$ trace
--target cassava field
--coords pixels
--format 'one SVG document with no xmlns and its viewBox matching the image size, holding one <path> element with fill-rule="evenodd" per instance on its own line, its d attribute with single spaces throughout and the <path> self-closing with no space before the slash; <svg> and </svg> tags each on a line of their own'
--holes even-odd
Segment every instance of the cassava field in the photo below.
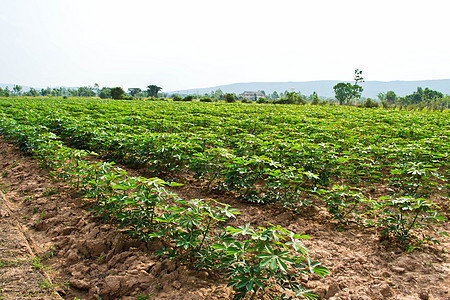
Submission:
<svg viewBox="0 0 450 300">
<path fill-rule="evenodd" d="M 0 298 L 9 299 L 360 299 L 450 299 L 449 176 L 450 112 L 414 111 L 330 106 L 184 102 L 136 100 L 130 101 L 88 99 L 24 98 L 2 98 L 0 102 L 0 284 Z"/>
</svg>

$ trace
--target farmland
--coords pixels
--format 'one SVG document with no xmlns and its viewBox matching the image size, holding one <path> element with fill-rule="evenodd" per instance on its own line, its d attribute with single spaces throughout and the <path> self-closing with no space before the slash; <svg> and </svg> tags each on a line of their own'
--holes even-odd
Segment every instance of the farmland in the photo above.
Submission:
<svg viewBox="0 0 450 300">
<path fill-rule="evenodd" d="M 304 245 L 309 246 L 314 257 L 314 234 L 319 226 L 326 226 L 328 237 L 341 233 L 369 237 L 371 247 L 385 254 L 393 252 L 404 258 L 403 253 L 438 255 L 448 244 L 448 219 L 450 123 L 448 111 L 441 112 L 371 109 L 341 106 L 300 106 L 157 101 L 127 101 L 88 99 L 9 98 L 0 100 L 0 133 L 5 139 L 15 142 L 21 150 L 33 155 L 59 179 L 84 196 L 99 216 L 109 220 L 131 237 L 147 243 L 159 238 L 165 246 L 157 251 L 161 256 L 174 259 L 178 264 L 199 270 L 221 269 L 237 297 L 247 295 L 275 295 L 282 289 L 305 296 L 300 285 L 304 285 L 322 297 L 342 294 L 344 300 L 352 288 L 357 295 L 356 287 L 342 287 L 335 277 L 339 271 L 327 264 L 326 256 L 316 256 L 322 263 L 311 261 Z M 406 285 L 384 287 L 379 293 L 403 296 L 415 287 Z M 324 279 L 328 288 L 303 282 L 308 273 Z M 441 278 L 435 290 L 426 292 L 432 297 L 441 298 L 446 278 Z M 166 189 L 173 191 L 212 200 L 181 199 Z M 267 215 L 263 221 L 244 215 L 255 209 Z M 280 220 L 282 227 L 272 219 L 281 214 L 292 216 L 287 220 Z M 442 274 L 449 265 L 442 263 L 438 268 Z M 123 169 L 116 169 L 112 162 L 120 163 Z M 313 238 L 306 241 L 306 230 Z M 319 244 L 326 251 L 326 241 Z M 341 277 L 349 274 L 340 270 Z"/>
</svg>

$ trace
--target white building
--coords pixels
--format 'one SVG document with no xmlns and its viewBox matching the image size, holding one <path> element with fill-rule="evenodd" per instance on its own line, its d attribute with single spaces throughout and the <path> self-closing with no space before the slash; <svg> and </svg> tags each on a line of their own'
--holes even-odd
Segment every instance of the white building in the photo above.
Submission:
<svg viewBox="0 0 450 300">
<path fill-rule="evenodd" d="M 245 98 L 250 100 L 255 101 L 262 97 L 263 98 L 266 96 L 261 92 L 257 91 L 259 92 L 250 91 L 246 91 L 239 95 L 241 98 Z"/>
</svg>

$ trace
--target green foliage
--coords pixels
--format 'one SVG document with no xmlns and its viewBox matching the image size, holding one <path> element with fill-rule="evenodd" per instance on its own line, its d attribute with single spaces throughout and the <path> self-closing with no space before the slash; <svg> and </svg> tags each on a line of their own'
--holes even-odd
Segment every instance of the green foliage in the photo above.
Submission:
<svg viewBox="0 0 450 300">
<path fill-rule="evenodd" d="M 299 92 L 286 92 L 285 96 L 280 99 L 274 100 L 273 103 L 276 104 L 306 104 L 306 100 L 303 97 Z"/>
<path fill-rule="evenodd" d="M 194 98 L 194 96 L 192 95 L 189 95 L 185 96 L 182 100 L 182 101 L 186 101 L 189 102 L 193 100 Z"/>
<path fill-rule="evenodd" d="M 391 180 L 390 185 L 393 189 L 392 195 L 396 196 L 417 197 L 428 197 L 432 188 L 439 188 L 438 180 L 447 180 L 436 172 L 438 170 L 431 165 L 423 162 L 412 162 L 408 161 L 401 163 L 397 163 L 393 165 L 394 167 L 391 171 Z"/>
<path fill-rule="evenodd" d="M 336 99 L 338 100 L 340 105 L 346 104 L 347 103 L 351 100 L 353 99 L 354 95 L 353 85 L 349 83 L 338 83 L 333 87 L 335 94 Z"/>
<path fill-rule="evenodd" d="M 220 254 L 220 260 L 230 284 L 235 291 L 234 299 L 242 299 L 249 293 L 256 297 L 261 293 L 273 299 L 279 295 L 273 288 L 278 287 L 295 292 L 296 296 L 302 295 L 308 299 L 315 299 L 315 295 L 301 287 L 299 274 L 315 273 L 321 276 L 328 275 L 328 270 L 316 262 L 312 264 L 307 255 L 307 251 L 300 240 L 310 237 L 296 234 L 279 226 L 271 225 L 267 228 L 259 227 L 254 229 L 248 224 L 237 228 L 227 227 L 228 236 L 222 237 L 219 243 L 214 244 L 213 248 Z M 229 239 L 237 235 L 237 239 Z"/>
<path fill-rule="evenodd" d="M 181 101 L 184 99 L 182 97 L 178 95 L 174 95 L 172 99 L 174 101 Z"/>
<path fill-rule="evenodd" d="M 240 213 L 228 205 L 212 201 L 195 200 L 184 201 L 164 188 L 168 183 L 156 178 L 129 177 L 126 171 L 113 167 L 113 163 L 90 162 L 83 159 L 88 153 L 84 151 L 68 148 L 53 135 L 49 135 L 45 127 L 34 128 L 21 126 L 15 126 L 14 122 L 1 119 L 2 133 L 9 133 L 8 137 L 18 141 L 25 138 L 29 150 L 55 170 L 54 174 L 75 187 L 87 197 L 95 200 L 94 210 L 98 215 L 124 229 L 130 236 L 146 241 L 156 237 L 163 241 L 164 248 L 156 253 L 173 259 L 198 269 L 225 271 L 229 284 L 236 291 L 234 299 L 242 299 L 248 292 L 256 296 L 262 292 L 274 298 L 278 293 L 278 289 L 289 290 L 309 298 L 315 298 L 314 294 L 304 290 L 300 284 L 298 275 L 302 273 L 314 273 L 324 276 L 329 272 L 317 262 L 312 263 L 307 255 L 307 250 L 299 240 L 307 237 L 272 224 L 267 228 L 262 227 L 254 228 L 248 224 L 239 228 L 227 227 L 225 231 L 220 224 Z M 255 160 L 256 166 L 262 166 L 261 161 Z M 39 261 L 33 264 L 40 268 Z"/>
<path fill-rule="evenodd" d="M 340 186 L 334 185 L 331 190 L 327 191 L 321 191 L 321 194 L 325 194 L 325 200 L 328 212 L 340 223 L 343 224 L 348 224 L 355 220 L 360 220 L 360 218 L 357 214 L 357 210 L 359 205 L 364 202 L 368 202 L 362 193 L 358 191 L 354 188 L 347 186 Z"/>
<path fill-rule="evenodd" d="M 376 108 L 380 105 L 378 103 L 369 98 L 364 102 L 363 107 L 368 108 Z"/>
<path fill-rule="evenodd" d="M 22 92 L 22 86 L 16 85 L 14 85 L 12 91 L 15 96 L 20 96 Z"/>
<path fill-rule="evenodd" d="M 111 98 L 111 89 L 109 88 L 102 88 L 99 94 L 99 96 L 102 100 L 103 99 Z"/>
<path fill-rule="evenodd" d="M 12 96 L 11 95 L 11 91 L 10 91 L 8 86 L 7 86 L 1 91 L 0 92 L 1 92 L 1 96 L 6 97 Z"/>
<path fill-rule="evenodd" d="M 352 100 L 359 100 L 361 96 L 363 89 L 359 84 L 360 82 L 364 82 L 364 79 L 361 77 L 362 71 L 358 70 L 355 70 L 355 82 L 353 85 L 349 83 L 339 83 L 337 84 L 333 87 L 335 94 L 336 99 L 338 100 L 340 105 L 346 104 L 350 102 Z"/>
<path fill-rule="evenodd" d="M 444 99 L 444 95 L 440 92 L 432 90 L 428 88 L 422 89 L 424 88 L 418 87 L 416 91 L 412 94 L 406 96 L 399 99 L 398 103 L 405 105 L 418 105 L 429 106 L 435 103 L 441 103 Z"/>
<path fill-rule="evenodd" d="M 111 88 L 110 92 L 112 100 L 113 99 L 120 100 L 120 99 L 124 99 L 125 95 L 125 94 L 124 90 L 120 87 L 113 87 L 115 88 Z"/>
<path fill-rule="evenodd" d="M 158 98 L 158 94 L 161 89 L 162 91 L 162 88 L 158 86 L 154 85 L 150 85 L 146 87 L 148 88 L 146 92 L 148 97 Z"/>
<path fill-rule="evenodd" d="M 257 103 L 261 104 L 268 103 L 268 100 L 262 97 L 260 97 L 260 98 L 256 100 L 256 104 Z"/>
<path fill-rule="evenodd" d="M 226 102 L 231 103 L 236 102 L 236 100 L 235 95 L 231 93 L 228 93 L 224 95 L 224 98 Z"/>
<path fill-rule="evenodd" d="M 382 229 L 382 234 L 387 237 L 392 236 L 404 245 L 410 245 L 414 237 L 411 233 L 414 228 L 424 228 L 431 224 L 445 221 L 446 220 L 431 208 L 437 208 L 437 206 L 430 201 L 423 198 L 403 197 L 399 198 L 383 197 L 383 199 L 387 200 L 380 204 L 377 208 L 381 209 L 381 214 L 377 225 Z M 418 240 L 423 242 L 429 240 L 437 243 L 437 240 L 423 235 L 421 240 L 420 237 Z"/>
<path fill-rule="evenodd" d="M 143 91 L 139 88 L 128 88 L 129 93 L 132 97 L 136 97 Z"/>
<path fill-rule="evenodd" d="M 429 198 L 437 194 L 448 195 L 449 145 L 450 127 L 448 111 L 411 111 L 364 109 L 344 106 L 252 105 L 217 103 L 145 101 L 114 101 L 95 99 L 23 99 L 12 97 L 1 99 L 0 134 L 16 141 L 20 149 L 41 158 L 48 156 L 55 158 L 41 161 L 41 165 L 57 170 L 65 158 L 72 173 L 52 171 L 63 180 L 72 180 L 75 187 L 97 199 L 99 212 L 107 219 L 108 214 L 124 210 L 117 204 L 138 199 L 129 199 L 122 195 L 106 196 L 107 182 L 114 182 L 125 175 L 114 171 L 112 166 L 103 164 L 95 166 L 81 160 L 84 154 L 94 151 L 111 160 L 135 167 L 145 168 L 155 176 L 172 173 L 174 179 L 181 178 L 180 173 L 190 172 L 203 188 L 229 191 L 245 202 L 262 204 L 275 202 L 295 212 L 301 212 L 307 205 L 321 205 L 324 199 L 331 216 L 338 219 L 341 225 L 352 222 L 360 224 L 379 224 L 380 210 L 372 209 L 370 199 L 357 194 L 364 190 L 362 185 L 385 186 L 393 198 Z M 157 226 L 150 218 L 126 225 L 137 238 L 149 237 L 139 228 Z M 139 196 L 149 204 L 145 214 L 152 215 L 153 203 L 164 203 L 161 199 Z M 60 139 L 78 151 L 61 150 L 54 152 L 54 144 Z M 129 203 L 129 211 L 140 215 L 140 200 L 134 206 Z M 84 170 L 87 164 L 94 178 L 89 179 Z M 131 219 L 129 215 L 123 215 L 124 220 Z M 354 185 L 361 186 L 360 190 L 354 189 Z M 344 186 L 344 190 L 333 187 Z M 130 181 L 126 184 L 138 185 Z"/>
<path fill-rule="evenodd" d="M 394 91 L 389 91 L 388 92 L 387 91 L 385 95 L 385 99 L 390 105 L 391 103 L 391 105 L 395 103 L 397 99 L 397 96 Z"/>
<path fill-rule="evenodd" d="M 313 92 L 312 97 L 311 104 L 314 105 L 318 105 L 320 101 L 318 96 L 316 92 Z"/>
</svg>

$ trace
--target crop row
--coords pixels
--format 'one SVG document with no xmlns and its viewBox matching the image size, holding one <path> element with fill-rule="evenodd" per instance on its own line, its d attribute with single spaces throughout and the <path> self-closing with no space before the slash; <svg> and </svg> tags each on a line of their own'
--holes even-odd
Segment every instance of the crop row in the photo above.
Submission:
<svg viewBox="0 0 450 300">
<path fill-rule="evenodd" d="M 292 295 L 302 295 L 308 299 L 315 299 L 316 295 L 302 288 L 299 274 L 315 273 L 324 276 L 329 272 L 317 262 L 311 262 L 306 249 L 300 241 L 309 237 L 294 233 L 280 226 L 269 224 L 271 226 L 254 228 L 249 224 L 236 228 L 229 226 L 225 228 L 219 226 L 229 218 L 233 218 L 240 213 L 228 205 L 213 201 L 193 200 L 185 201 L 165 189 L 168 183 L 158 178 L 130 177 L 125 170 L 113 167 L 113 163 L 87 161 L 85 157 L 92 153 L 67 147 L 52 133 L 42 126 L 21 125 L 11 119 L 0 117 L 0 133 L 6 138 L 17 143 L 23 150 L 33 154 L 45 166 L 52 169 L 56 177 L 69 183 L 88 199 L 93 201 L 94 211 L 100 216 L 114 223 L 132 237 L 148 242 L 158 238 L 164 246 L 156 254 L 173 259 L 195 268 L 224 272 L 235 293 L 234 299 L 241 299 L 250 293 L 256 297 L 260 292 L 274 299 L 293 299 L 284 293 L 280 297 L 278 289 L 290 291 Z"/>
<path fill-rule="evenodd" d="M 435 216 L 430 198 L 440 191 L 448 196 L 450 125 L 447 113 L 382 110 L 366 110 L 348 107 L 305 107 L 204 103 L 185 103 L 138 101 L 74 100 L 61 101 L 44 99 L 19 100 L 1 102 L 3 114 L 21 124 L 44 127 L 58 136 L 67 144 L 73 147 L 97 152 L 108 159 L 147 168 L 157 175 L 164 173 L 175 174 L 181 171 L 203 181 L 207 188 L 219 188 L 233 192 L 241 199 L 251 202 L 265 203 L 276 201 L 291 209 L 299 211 L 315 197 L 324 200 L 331 215 L 343 223 L 356 221 L 365 224 L 377 224 L 388 234 L 392 234 L 403 241 L 411 238 L 410 233 L 418 217 Z M 389 186 L 389 195 L 379 201 L 373 201 L 353 186 L 373 185 L 376 189 L 380 184 Z M 407 205 L 413 213 L 409 223 L 393 225 L 395 218 L 389 216 L 398 214 L 402 205 Z M 365 220 L 372 212 L 357 211 L 367 209 L 368 205 L 374 210 L 382 211 L 379 220 L 371 221 Z M 399 218 L 404 221 L 403 217 L 400 210 Z"/>
<path fill-rule="evenodd" d="M 412 164 L 422 163 L 432 169 L 441 169 L 440 174 L 447 177 L 450 145 L 450 125 L 447 115 L 435 113 L 387 111 L 379 110 L 371 111 L 345 107 L 296 107 L 245 105 L 226 105 L 213 103 L 123 102 L 74 100 L 61 102 L 35 99 L 26 101 L 12 100 L 4 104 L 3 111 L 21 124 L 45 126 L 73 147 L 97 152 L 112 160 L 146 167 L 159 176 L 162 172 L 189 171 L 195 178 L 204 179 L 206 186 L 226 189 L 251 202 L 268 202 L 302 190 L 307 194 L 318 186 L 327 186 L 333 183 L 379 182 L 395 185 L 399 180 L 397 174 Z M 437 185 L 440 178 L 429 175 L 426 185 Z M 429 186 L 422 186 L 422 194 Z"/>
</svg>

